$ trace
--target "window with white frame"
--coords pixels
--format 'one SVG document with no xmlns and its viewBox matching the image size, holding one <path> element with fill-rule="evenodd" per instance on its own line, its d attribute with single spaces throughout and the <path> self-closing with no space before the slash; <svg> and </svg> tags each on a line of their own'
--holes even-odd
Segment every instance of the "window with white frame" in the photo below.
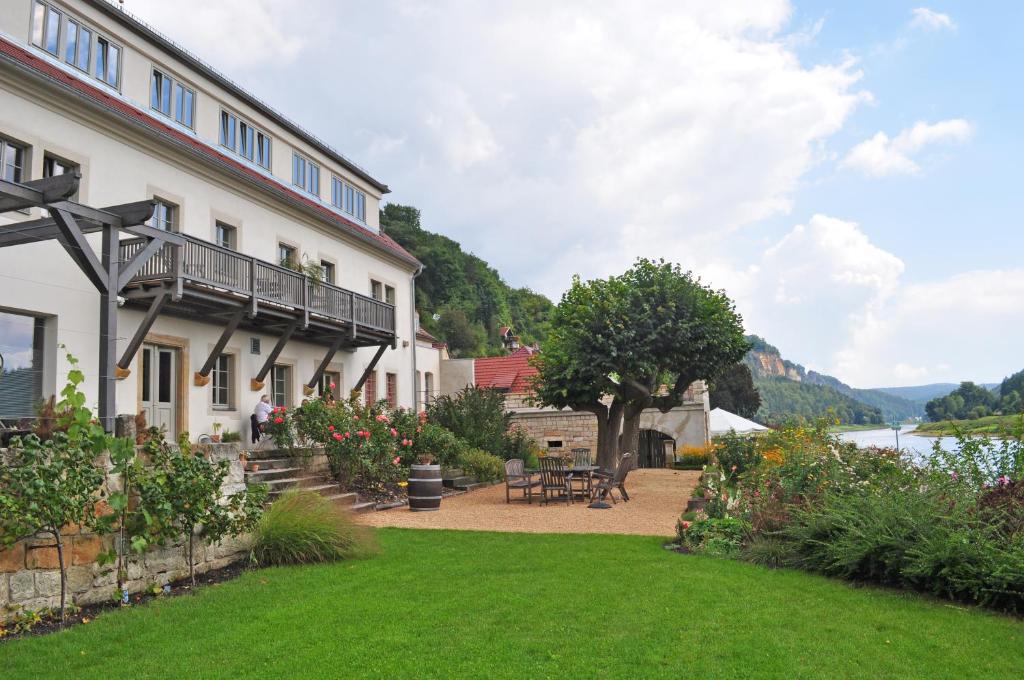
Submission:
<svg viewBox="0 0 1024 680">
<path fill-rule="evenodd" d="M 177 231 L 177 214 L 178 210 L 177 206 L 156 197 L 154 211 L 152 216 L 148 223 L 149 226 L 166 231 L 171 232 Z"/>
<path fill-rule="evenodd" d="M 26 148 L 23 146 L 4 139 L 0 137 L 0 179 L 12 182 L 21 182 L 27 179 L 25 175 L 25 162 Z"/>
<path fill-rule="evenodd" d="M 281 266 L 291 268 L 298 263 L 297 250 L 294 246 L 279 242 L 278 247 L 278 264 Z"/>
<path fill-rule="evenodd" d="M 271 375 L 271 396 L 273 404 L 277 406 L 285 407 L 290 405 L 291 383 L 291 366 L 275 364 L 272 368 Z"/>
<path fill-rule="evenodd" d="M 384 289 L 384 301 L 392 305 L 396 305 L 396 291 L 394 287 L 385 284 Z"/>
<path fill-rule="evenodd" d="M 292 184 L 315 196 L 319 196 L 320 174 L 320 169 L 319 165 L 312 161 L 297 153 L 293 153 L 293 171 Z"/>
<path fill-rule="evenodd" d="M 232 250 L 237 250 L 237 231 L 235 227 L 220 221 L 215 222 L 215 242 L 220 246 Z"/>
<path fill-rule="evenodd" d="M 34 0 L 32 16 L 31 41 L 33 45 L 77 68 L 114 87 L 119 89 L 122 55 L 122 47 L 76 18 L 69 15 L 45 0 Z"/>
<path fill-rule="evenodd" d="M 104 37 L 97 37 L 95 76 L 100 80 L 115 88 L 119 87 L 119 81 L 121 54 L 121 48 Z"/>
<path fill-rule="evenodd" d="M 188 128 L 192 128 L 194 123 L 195 94 L 193 90 L 170 76 L 156 69 L 153 69 L 151 91 L 151 108 L 175 120 Z"/>
<path fill-rule="evenodd" d="M 227 111 L 221 110 L 219 141 L 220 145 L 266 169 L 270 169 L 272 144 L 270 136 L 266 133 L 250 123 Z"/>
<path fill-rule="evenodd" d="M 221 354 L 216 359 L 212 373 L 212 401 L 215 409 L 228 410 L 233 407 L 233 394 L 234 356 L 227 354 Z"/>
<path fill-rule="evenodd" d="M 428 406 L 431 402 L 434 394 L 434 375 L 430 372 L 426 372 L 424 376 L 425 380 L 424 385 L 424 401 Z"/>
<path fill-rule="evenodd" d="M 43 178 L 54 177 L 73 172 L 78 169 L 78 165 L 64 160 L 48 153 L 44 154 L 43 173 Z M 77 191 L 70 197 L 70 200 L 76 200 L 78 195 Z"/>
<path fill-rule="evenodd" d="M 332 176 L 332 182 L 331 201 L 334 206 L 356 217 L 361 221 L 365 221 L 365 211 L 366 201 L 365 194 L 343 180 L 336 176 Z"/>
<path fill-rule="evenodd" d="M 379 281 L 371 279 L 370 284 L 371 296 L 374 300 L 383 301 L 383 284 Z"/>
<path fill-rule="evenodd" d="M 341 372 L 337 371 L 324 371 L 322 374 L 318 384 L 318 395 L 322 396 L 330 391 L 333 397 L 337 398 L 342 389 Z"/>
<path fill-rule="evenodd" d="M 65 61 L 88 74 L 91 58 L 93 33 L 91 29 L 75 20 L 69 18 L 66 27 L 65 52 Z"/>
<path fill-rule="evenodd" d="M 321 273 L 323 282 L 330 284 L 335 284 L 335 264 L 326 260 L 321 260 L 320 265 Z"/>
</svg>

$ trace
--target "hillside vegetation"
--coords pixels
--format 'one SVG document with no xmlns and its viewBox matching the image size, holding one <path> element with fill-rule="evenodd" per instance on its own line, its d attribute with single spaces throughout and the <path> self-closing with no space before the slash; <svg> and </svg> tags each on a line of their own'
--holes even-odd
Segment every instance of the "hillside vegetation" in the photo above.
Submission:
<svg viewBox="0 0 1024 680">
<path fill-rule="evenodd" d="M 956 434 L 981 435 L 992 437 L 998 437 L 1020 431 L 1024 432 L 1024 414 L 1017 414 L 1013 415 L 997 415 L 965 420 L 948 420 L 940 422 L 928 422 L 922 423 L 914 430 L 915 434 L 934 436 L 955 436 Z"/>
<path fill-rule="evenodd" d="M 543 341 L 546 336 L 550 315 L 554 306 L 548 298 L 527 288 L 513 288 L 504 282 L 498 272 L 482 259 L 463 250 L 457 241 L 421 228 L 419 209 L 390 203 L 380 212 L 380 222 L 383 230 L 426 266 L 416 283 L 416 302 L 423 328 L 448 344 L 452 355 L 458 357 L 488 356 L 501 353 L 502 347 L 498 332 L 500 326 L 511 326 L 525 345 Z"/>
</svg>

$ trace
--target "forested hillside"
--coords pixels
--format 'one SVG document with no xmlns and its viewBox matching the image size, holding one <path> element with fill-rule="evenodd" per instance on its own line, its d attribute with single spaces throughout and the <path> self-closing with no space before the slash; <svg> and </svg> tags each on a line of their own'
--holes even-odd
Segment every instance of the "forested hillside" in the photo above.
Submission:
<svg viewBox="0 0 1024 680">
<path fill-rule="evenodd" d="M 814 418 L 833 415 L 843 424 L 864 424 L 885 422 L 881 411 L 845 395 L 826 385 L 797 382 L 781 377 L 757 379 L 755 383 L 761 398 L 761 406 L 755 419 L 767 424 L 777 424 L 793 417 Z"/>
<path fill-rule="evenodd" d="M 469 357 L 499 354 L 503 349 L 497 331 L 502 326 L 511 326 L 525 344 L 544 341 L 553 304 L 548 298 L 527 288 L 512 288 L 503 281 L 497 271 L 480 258 L 463 250 L 457 241 L 421 228 L 419 209 L 390 203 L 380 213 L 381 228 L 426 266 L 417 281 L 416 300 L 422 327 L 446 343 L 454 357 Z"/>
</svg>

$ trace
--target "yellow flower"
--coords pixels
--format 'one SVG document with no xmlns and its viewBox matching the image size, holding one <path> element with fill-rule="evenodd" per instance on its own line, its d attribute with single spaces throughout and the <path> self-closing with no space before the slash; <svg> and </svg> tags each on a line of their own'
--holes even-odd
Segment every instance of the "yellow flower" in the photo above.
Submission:
<svg viewBox="0 0 1024 680">
<path fill-rule="evenodd" d="M 401 487 L 406 487 L 408 486 L 408 482 L 406 481 L 402 481 L 397 484 Z"/>
</svg>

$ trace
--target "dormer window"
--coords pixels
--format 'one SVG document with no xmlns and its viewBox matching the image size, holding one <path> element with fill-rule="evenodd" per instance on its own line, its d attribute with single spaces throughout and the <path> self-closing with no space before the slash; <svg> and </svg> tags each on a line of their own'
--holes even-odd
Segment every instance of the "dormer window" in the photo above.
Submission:
<svg viewBox="0 0 1024 680">
<path fill-rule="evenodd" d="M 193 128 L 195 92 L 161 71 L 154 69 L 152 75 L 151 100 L 151 107 L 164 115 L 172 118 L 188 128 Z"/>
<path fill-rule="evenodd" d="M 219 138 L 220 145 L 268 170 L 271 164 L 271 140 L 270 136 L 250 123 L 227 111 L 222 110 Z"/>
<path fill-rule="evenodd" d="M 293 173 L 292 184 L 315 196 L 319 196 L 319 183 L 320 169 L 319 165 L 297 153 L 293 153 Z"/>
</svg>

